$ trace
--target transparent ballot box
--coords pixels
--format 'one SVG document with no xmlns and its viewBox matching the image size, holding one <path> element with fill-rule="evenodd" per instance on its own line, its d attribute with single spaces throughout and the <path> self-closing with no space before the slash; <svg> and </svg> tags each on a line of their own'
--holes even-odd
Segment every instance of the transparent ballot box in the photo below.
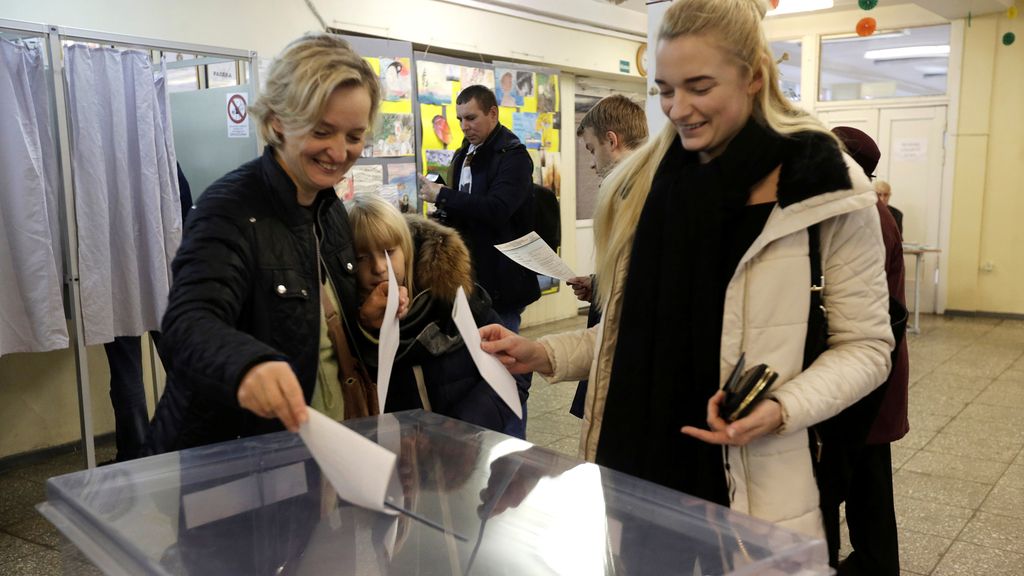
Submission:
<svg viewBox="0 0 1024 576">
<path fill-rule="evenodd" d="M 348 427 L 399 455 L 395 472 L 400 494 L 387 514 L 356 507 L 340 499 L 298 435 L 286 432 L 245 439 L 50 478 L 41 512 L 94 564 L 108 574 L 267 575 L 339 574 L 344 575 L 574 575 L 829 574 L 825 543 L 675 491 L 435 414 L 411 411 L 345 422 Z"/>
</svg>

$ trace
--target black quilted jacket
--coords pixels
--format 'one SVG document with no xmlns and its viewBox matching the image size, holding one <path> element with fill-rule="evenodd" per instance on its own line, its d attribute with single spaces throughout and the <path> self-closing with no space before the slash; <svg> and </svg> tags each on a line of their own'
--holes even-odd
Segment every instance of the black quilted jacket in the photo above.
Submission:
<svg viewBox="0 0 1024 576">
<path fill-rule="evenodd" d="M 356 320 L 357 306 L 354 247 L 350 225 L 344 208 L 331 189 L 322 191 L 311 209 L 297 204 L 295 187 L 267 147 L 262 157 L 247 163 L 210 185 L 190 214 L 181 245 L 172 266 L 174 278 L 163 323 L 159 350 L 168 372 L 168 382 L 151 427 L 149 447 L 153 454 L 284 429 L 278 420 L 262 419 L 238 406 L 237 390 L 244 375 L 253 365 L 268 360 L 285 360 L 292 365 L 309 403 L 317 379 L 320 302 L 318 292 L 317 248 L 314 220 L 322 227 L 320 253 L 340 299 L 351 343 Z"/>
</svg>

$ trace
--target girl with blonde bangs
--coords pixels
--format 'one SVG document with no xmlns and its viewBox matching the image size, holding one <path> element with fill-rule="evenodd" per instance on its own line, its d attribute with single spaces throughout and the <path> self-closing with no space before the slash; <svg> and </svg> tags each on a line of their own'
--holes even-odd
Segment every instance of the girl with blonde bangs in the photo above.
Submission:
<svg viewBox="0 0 1024 576">
<path fill-rule="evenodd" d="M 401 320 L 399 347 L 392 370 L 384 412 L 422 408 L 497 431 L 504 431 L 517 418 L 480 375 L 450 315 L 459 287 L 465 292 L 477 325 L 495 322 L 500 318 L 491 308 L 489 297 L 482 287 L 474 284 L 468 249 L 456 231 L 418 215 L 403 215 L 390 202 L 375 194 L 359 193 L 346 203 L 356 247 L 356 278 L 364 309 L 380 310 L 389 289 L 386 257 L 390 259 L 399 286 L 413 295 L 408 312 Z M 366 354 L 371 374 L 376 372 L 376 354 Z M 366 306 L 373 299 L 379 303 Z"/>
<path fill-rule="evenodd" d="M 534 343 L 495 326 L 482 327 L 483 350 L 496 354 L 513 373 L 537 371 L 553 382 L 590 377 L 580 441 L 581 457 L 818 537 L 824 533 L 808 442 L 808 427 L 837 414 L 885 381 L 894 339 L 889 326 L 883 247 L 871 184 L 822 124 L 784 98 L 761 22 L 768 8 L 762 0 L 676 0 L 666 13 L 659 33 L 654 78 L 668 125 L 646 145 L 615 168 L 604 181 L 595 218 L 596 271 L 603 322 L 592 329 L 547 336 Z M 743 356 L 747 366 L 766 364 L 779 375 L 763 400 L 742 416 L 728 422 L 720 412 L 724 383 Z M 811 297 L 810 236 L 819 239 L 828 322 L 827 350 L 804 366 Z"/>
</svg>

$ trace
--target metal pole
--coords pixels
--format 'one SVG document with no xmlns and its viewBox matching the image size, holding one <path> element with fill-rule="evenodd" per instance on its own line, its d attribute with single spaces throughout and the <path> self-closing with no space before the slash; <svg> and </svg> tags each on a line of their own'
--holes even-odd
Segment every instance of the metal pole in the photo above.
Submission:
<svg viewBox="0 0 1024 576">
<path fill-rule="evenodd" d="M 84 319 L 82 313 L 82 300 L 78 256 L 78 241 L 71 153 L 70 127 L 64 76 L 63 54 L 60 30 L 57 26 L 48 26 L 47 36 L 49 65 L 52 72 L 58 132 L 58 151 L 61 170 L 61 180 L 63 195 L 62 217 L 65 223 L 65 283 L 69 293 L 69 308 L 71 319 L 71 337 L 74 343 L 82 443 L 86 466 L 91 469 L 96 467 L 94 435 L 92 417 L 92 407 L 87 354 L 84 339 Z"/>
<path fill-rule="evenodd" d="M 914 309 L 914 315 L 915 317 L 913 333 L 918 334 L 920 333 L 920 322 L 919 315 L 920 303 L 919 299 L 920 295 L 921 269 L 921 261 L 924 253 L 919 251 L 915 255 L 915 286 Z"/>
</svg>

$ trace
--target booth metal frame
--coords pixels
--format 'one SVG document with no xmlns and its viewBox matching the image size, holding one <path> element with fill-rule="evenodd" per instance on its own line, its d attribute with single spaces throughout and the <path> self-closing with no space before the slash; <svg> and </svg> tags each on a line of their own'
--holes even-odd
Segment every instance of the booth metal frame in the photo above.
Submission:
<svg viewBox="0 0 1024 576">
<path fill-rule="evenodd" d="M 68 89 L 64 74 L 63 45 L 65 41 L 89 42 L 132 49 L 184 52 L 212 58 L 230 59 L 248 63 L 247 79 L 253 100 L 259 94 L 259 65 L 256 51 L 226 48 L 192 43 L 170 41 L 54 25 L 0 19 L 0 29 L 40 37 L 46 47 L 47 64 L 51 74 L 51 106 L 54 113 L 56 149 L 61 191 L 60 218 L 63 225 L 60 240 L 64 253 L 63 272 L 64 295 L 67 303 L 66 316 L 70 321 L 69 334 L 75 358 L 82 449 L 87 467 L 92 469 L 96 466 L 94 425 L 92 419 L 92 403 L 86 347 L 84 341 L 84 323 L 78 254 L 78 236 L 72 163 L 72 147 L 67 95 Z M 154 348 L 151 340 L 149 353 L 154 400 L 158 401 L 162 388 L 158 383 Z M 257 137 L 254 157 L 259 155 L 260 143 Z"/>
</svg>

